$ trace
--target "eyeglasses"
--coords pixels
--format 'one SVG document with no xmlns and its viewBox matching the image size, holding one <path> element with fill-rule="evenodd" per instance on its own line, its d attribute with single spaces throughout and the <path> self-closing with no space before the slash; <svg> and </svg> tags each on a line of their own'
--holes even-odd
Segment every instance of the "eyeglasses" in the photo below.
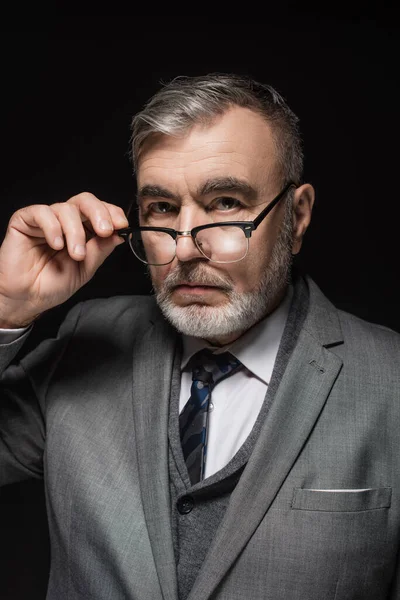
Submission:
<svg viewBox="0 0 400 600">
<path fill-rule="evenodd" d="M 247 255 L 249 247 L 249 240 L 253 232 L 284 196 L 291 187 L 297 187 L 291 181 L 268 205 L 253 221 L 232 221 L 213 223 L 195 227 L 189 231 L 178 231 L 172 228 L 156 227 L 133 227 L 117 230 L 116 233 L 127 241 L 132 251 L 137 258 L 144 263 L 153 266 L 162 266 L 170 263 L 175 259 L 178 236 L 192 237 L 197 248 L 203 256 L 212 262 L 219 263 L 232 263 L 241 261 Z"/>
</svg>

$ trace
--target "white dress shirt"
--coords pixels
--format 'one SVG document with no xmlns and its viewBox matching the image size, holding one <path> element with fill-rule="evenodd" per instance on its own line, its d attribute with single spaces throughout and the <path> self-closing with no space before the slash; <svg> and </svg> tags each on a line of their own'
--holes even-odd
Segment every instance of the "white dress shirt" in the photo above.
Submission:
<svg viewBox="0 0 400 600">
<path fill-rule="evenodd" d="M 245 441 L 252 429 L 264 400 L 270 380 L 282 335 L 286 322 L 293 293 L 290 285 L 287 294 L 277 309 L 230 345 L 216 348 L 209 345 L 202 339 L 183 335 L 183 353 L 181 365 L 181 385 L 179 407 L 180 413 L 190 396 L 192 376 L 187 364 L 192 355 L 203 348 L 209 347 L 218 354 L 229 350 L 245 367 L 218 383 L 212 393 L 208 424 L 207 458 L 205 477 L 208 477 L 224 467 L 233 457 Z M 9 330 L 0 328 L 0 344 L 10 344 L 29 332 L 31 327 Z"/>
<path fill-rule="evenodd" d="M 18 340 L 31 329 L 32 325 L 24 328 L 8 329 L 0 329 L 0 345 L 6 345 Z"/>
<path fill-rule="evenodd" d="M 183 335 L 183 353 L 181 365 L 182 372 L 179 408 L 180 413 L 190 396 L 192 374 L 188 366 L 188 362 L 192 355 L 204 348 L 210 348 L 218 354 L 229 350 L 245 367 L 218 383 L 212 393 L 208 423 L 207 460 L 205 470 L 205 478 L 210 476 L 225 466 L 233 457 L 245 441 L 252 429 L 264 401 L 288 314 L 293 292 L 290 286 L 287 294 L 276 310 L 252 328 L 232 344 L 217 348 L 208 345 L 204 340 Z"/>
</svg>

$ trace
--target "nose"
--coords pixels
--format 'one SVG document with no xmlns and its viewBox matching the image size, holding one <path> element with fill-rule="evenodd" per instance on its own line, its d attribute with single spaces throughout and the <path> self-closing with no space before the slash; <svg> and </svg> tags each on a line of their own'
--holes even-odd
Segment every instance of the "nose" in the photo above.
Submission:
<svg viewBox="0 0 400 600">
<path fill-rule="evenodd" d="M 197 259 L 202 258 L 206 260 L 197 247 L 195 241 L 190 232 L 193 227 L 204 224 L 204 215 L 201 207 L 192 202 L 189 202 L 182 206 L 180 211 L 179 218 L 176 224 L 176 228 L 178 232 L 178 236 L 176 240 L 176 259 L 181 262 L 186 262 Z"/>
<path fill-rule="evenodd" d="M 187 262 L 195 259 L 202 258 L 206 260 L 197 247 L 194 240 L 189 231 L 180 231 L 176 240 L 176 258 L 181 262 Z"/>
</svg>

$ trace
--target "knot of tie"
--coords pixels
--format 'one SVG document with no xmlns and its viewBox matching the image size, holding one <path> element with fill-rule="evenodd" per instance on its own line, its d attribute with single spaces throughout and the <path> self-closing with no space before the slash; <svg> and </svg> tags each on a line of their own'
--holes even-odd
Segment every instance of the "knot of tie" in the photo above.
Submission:
<svg viewBox="0 0 400 600">
<path fill-rule="evenodd" d="M 211 390 L 219 381 L 231 374 L 241 366 L 241 362 L 230 353 L 226 352 L 219 354 L 213 354 L 211 350 L 207 349 L 203 349 L 195 354 L 190 361 L 192 368 L 192 380 L 200 381 L 209 385 Z"/>
<path fill-rule="evenodd" d="M 214 355 L 209 349 L 204 349 L 193 356 L 190 362 L 192 369 L 192 378 L 191 395 L 180 415 L 179 420 L 182 449 L 192 484 L 200 481 L 204 476 L 207 441 L 207 425 L 210 400 L 212 390 L 218 382 L 232 374 L 243 365 L 229 352 Z"/>
</svg>

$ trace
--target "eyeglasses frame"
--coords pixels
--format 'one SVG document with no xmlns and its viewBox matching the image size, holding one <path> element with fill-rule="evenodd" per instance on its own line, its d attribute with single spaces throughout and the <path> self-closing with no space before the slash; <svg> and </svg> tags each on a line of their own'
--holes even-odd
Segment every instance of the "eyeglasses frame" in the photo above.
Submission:
<svg viewBox="0 0 400 600">
<path fill-rule="evenodd" d="M 205 255 L 202 251 L 197 242 L 196 237 L 199 231 L 216 227 L 231 226 L 235 226 L 241 229 L 244 233 L 245 237 L 249 240 L 253 232 L 257 229 L 260 224 L 285 195 L 291 187 L 297 187 L 294 182 L 289 182 L 279 193 L 261 212 L 253 221 L 230 221 L 213 223 L 197 226 L 188 231 L 179 231 L 171 228 L 139 226 L 120 229 L 115 232 L 127 242 L 129 243 L 129 235 L 134 232 L 149 231 L 157 231 L 169 234 L 172 237 L 176 244 L 178 236 L 191 236 L 197 248 L 203 256 L 212 262 L 220 263 L 224 262 L 229 263 L 238 262 L 244 259 L 247 253 L 241 258 L 235 261 L 214 261 Z M 153 266 L 163 266 L 172 262 L 176 256 L 176 251 L 174 257 L 167 263 L 158 264 L 149 263 L 141 259 L 135 254 L 138 259 L 145 264 L 150 264 Z"/>
</svg>

